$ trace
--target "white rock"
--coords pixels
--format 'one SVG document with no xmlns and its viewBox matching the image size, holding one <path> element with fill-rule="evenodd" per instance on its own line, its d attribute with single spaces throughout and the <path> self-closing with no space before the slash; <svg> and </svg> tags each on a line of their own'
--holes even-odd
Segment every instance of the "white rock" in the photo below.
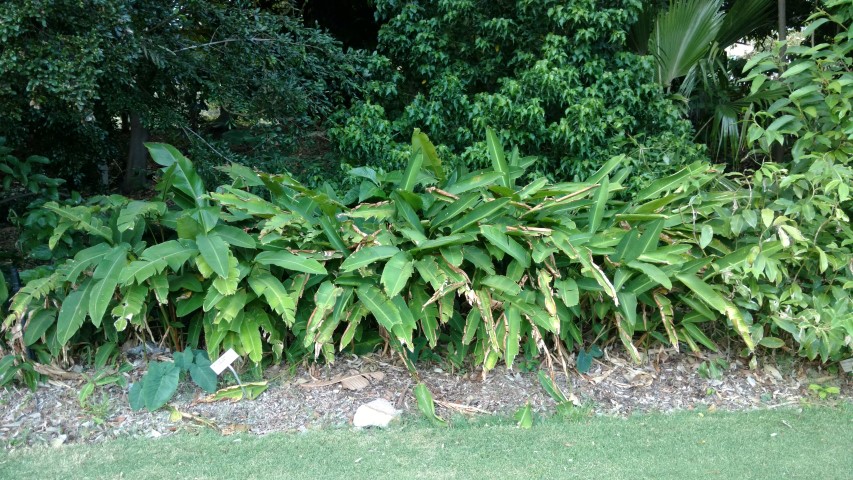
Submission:
<svg viewBox="0 0 853 480">
<path fill-rule="evenodd" d="M 369 427 L 367 426 L 387 427 L 390 422 L 399 416 L 401 412 L 395 409 L 391 403 L 384 399 L 377 399 L 358 408 L 353 419 L 353 425 L 356 427 Z"/>
</svg>

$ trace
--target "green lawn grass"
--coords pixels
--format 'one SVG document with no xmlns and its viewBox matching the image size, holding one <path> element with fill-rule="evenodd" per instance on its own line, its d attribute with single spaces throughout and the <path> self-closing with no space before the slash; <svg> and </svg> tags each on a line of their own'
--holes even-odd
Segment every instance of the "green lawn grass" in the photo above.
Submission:
<svg viewBox="0 0 853 480">
<path fill-rule="evenodd" d="M 248 435 L 223 437 L 207 432 L 156 439 L 125 439 L 98 445 L 72 445 L 56 449 L 36 448 L 0 454 L 0 478 L 187 478 L 287 478 L 406 479 L 410 478 L 639 479 L 853 479 L 853 405 L 744 413 L 708 413 L 688 412 L 637 416 L 627 419 L 596 417 L 575 421 L 549 419 L 523 431 L 506 419 L 488 418 L 469 423 L 457 422 L 450 428 L 432 427 L 418 420 L 409 420 L 386 431 L 331 430 L 260 437 Z"/>
</svg>

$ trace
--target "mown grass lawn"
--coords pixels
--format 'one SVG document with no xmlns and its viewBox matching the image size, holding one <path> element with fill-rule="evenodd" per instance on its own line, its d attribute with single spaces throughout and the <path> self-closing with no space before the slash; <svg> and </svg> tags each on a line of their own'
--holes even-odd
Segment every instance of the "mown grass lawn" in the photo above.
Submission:
<svg viewBox="0 0 853 480">
<path fill-rule="evenodd" d="M 330 430 L 260 437 L 248 435 L 223 437 L 207 432 L 156 439 L 124 439 L 100 445 L 72 445 L 55 449 L 35 448 L 0 454 L 0 478 L 242 478 L 344 478 L 348 479 L 447 478 L 485 478 L 688 479 L 853 479 L 853 405 L 741 413 L 688 412 L 637 416 L 627 419 L 596 417 L 575 421 L 551 419 L 536 424 L 531 430 L 520 430 L 508 419 L 492 418 L 456 423 L 450 428 L 433 427 L 418 420 L 408 420 L 385 431 Z"/>
</svg>

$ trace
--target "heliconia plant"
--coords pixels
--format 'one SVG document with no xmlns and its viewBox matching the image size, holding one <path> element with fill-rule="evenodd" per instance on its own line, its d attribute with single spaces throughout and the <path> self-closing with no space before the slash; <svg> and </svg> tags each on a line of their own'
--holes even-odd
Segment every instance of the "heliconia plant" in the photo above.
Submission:
<svg viewBox="0 0 853 480">
<path fill-rule="evenodd" d="M 336 351 L 381 340 L 402 353 L 442 348 L 453 362 L 469 357 L 489 370 L 501 362 L 510 368 L 519 356 L 543 356 L 550 363 L 564 361 L 575 348 L 616 336 L 630 355 L 640 361 L 639 343 L 653 340 L 674 348 L 718 348 L 708 331 L 733 332 L 750 352 L 765 331 L 714 279 L 749 260 L 727 246 L 716 212 L 751 195 L 723 178 L 715 167 L 698 161 L 625 199 L 621 182 L 631 174 L 622 157 L 615 157 L 584 182 L 550 183 L 543 178 L 521 185 L 518 180 L 536 159 L 506 153 L 491 130 L 487 137 L 491 170 L 446 172 L 426 134 L 414 131 L 411 161 L 404 171 L 381 173 L 364 167 L 350 172 L 362 181 L 342 198 L 331 189 L 308 189 L 286 174 L 260 173 L 239 165 L 223 167 L 233 181 L 210 192 L 205 188 L 189 160 L 168 144 L 147 144 L 153 160 L 163 167 L 156 200 L 140 201 L 116 196 L 103 208 L 46 205 L 63 219 L 54 233 L 57 240 L 70 231 L 85 231 L 94 242 L 45 277 L 30 282 L 15 296 L 4 324 L 19 347 L 43 345 L 54 356 L 80 339 L 119 341 L 131 331 L 168 338 L 178 350 L 203 346 L 212 358 L 231 347 L 254 363 L 307 354 L 332 360 Z"/>
</svg>

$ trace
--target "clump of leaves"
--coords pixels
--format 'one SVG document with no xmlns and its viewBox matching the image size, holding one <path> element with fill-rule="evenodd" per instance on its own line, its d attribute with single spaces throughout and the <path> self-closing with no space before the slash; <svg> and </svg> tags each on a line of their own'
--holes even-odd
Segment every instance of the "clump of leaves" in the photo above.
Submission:
<svg viewBox="0 0 853 480">
<path fill-rule="evenodd" d="M 150 411 L 159 409 L 171 400 L 177 390 L 181 375 L 188 371 L 193 382 L 205 391 L 211 393 L 216 391 L 217 377 L 215 373 L 210 367 L 211 363 L 205 351 L 189 349 L 175 353 L 172 362 L 161 362 L 153 361 L 148 364 L 148 370 L 142 378 L 131 386 L 129 397 L 131 408 L 138 410 L 144 407 Z"/>
</svg>

